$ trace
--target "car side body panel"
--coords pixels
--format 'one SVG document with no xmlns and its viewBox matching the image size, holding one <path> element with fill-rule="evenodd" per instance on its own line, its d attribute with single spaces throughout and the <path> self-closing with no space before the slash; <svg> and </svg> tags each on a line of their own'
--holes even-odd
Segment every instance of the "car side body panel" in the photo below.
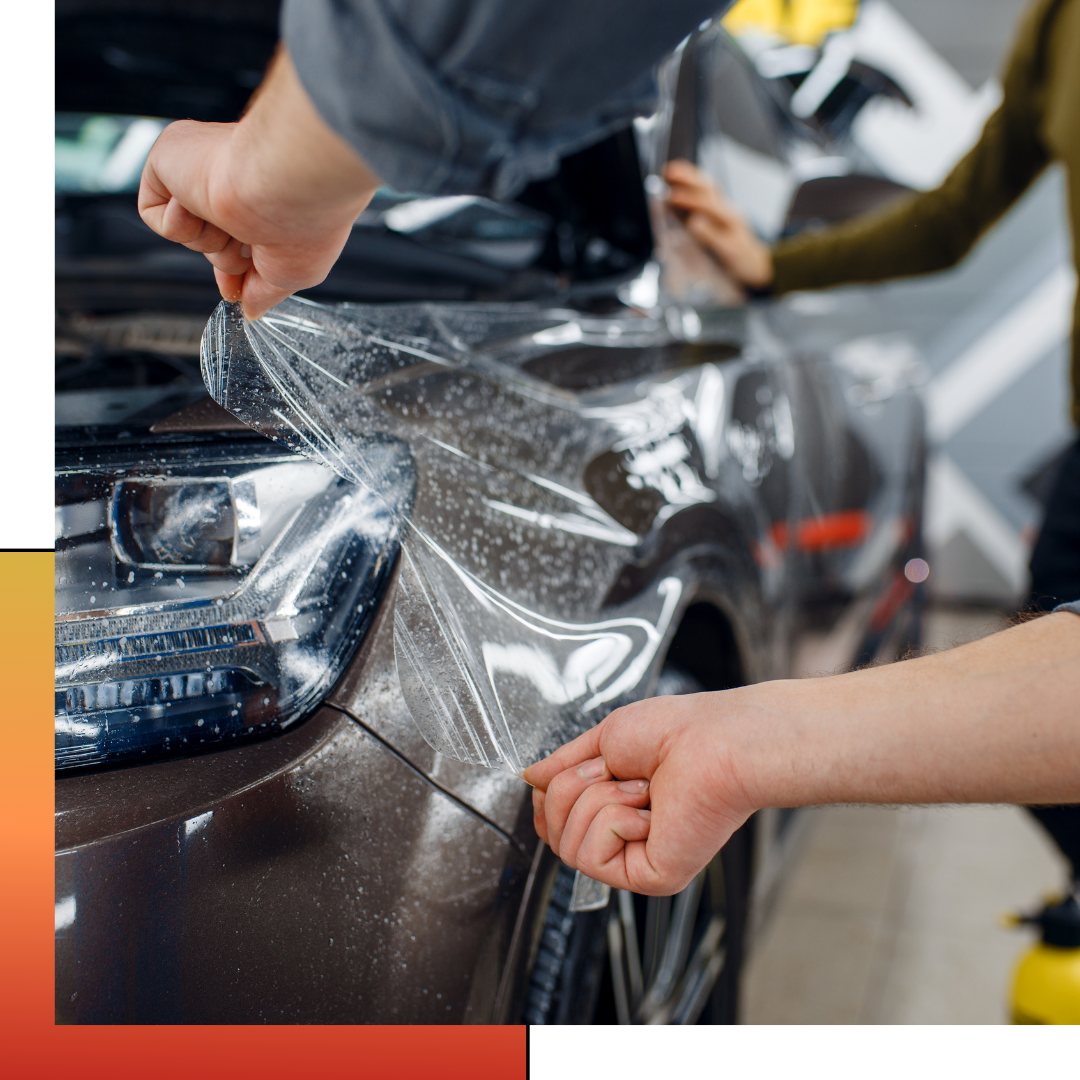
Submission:
<svg viewBox="0 0 1080 1080">
<path fill-rule="evenodd" d="M 192 758 L 64 779 L 58 783 L 56 1018 L 61 1022 L 102 1023 L 398 1022 L 453 1023 L 490 1020 L 532 854 L 432 784 L 341 712 L 325 708 L 297 729 L 273 740 Z"/>
</svg>

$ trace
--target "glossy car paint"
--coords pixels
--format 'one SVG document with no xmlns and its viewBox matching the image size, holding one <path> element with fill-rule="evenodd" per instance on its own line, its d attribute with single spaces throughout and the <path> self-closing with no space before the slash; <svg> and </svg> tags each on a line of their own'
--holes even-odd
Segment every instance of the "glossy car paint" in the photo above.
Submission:
<svg viewBox="0 0 1080 1080">
<path fill-rule="evenodd" d="M 442 758 L 423 741 L 402 699 L 394 665 L 391 584 L 373 626 L 341 680 L 312 717 L 277 737 L 200 755 L 63 776 L 57 780 L 57 1019 L 62 1022 L 498 1022 L 517 1019 L 554 861 L 532 832 L 528 790 L 513 777 Z M 667 352 L 578 347 L 554 350 L 532 363 L 533 373 L 596 404 L 643 396 L 707 365 L 724 383 L 711 429 L 681 424 L 661 436 L 684 441 L 696 478 L 718 496 L 663 517 L 660 492 L 631 486 L 625 455 L 608 449 L 585 465 L 580 484 L 608 513 L 642 537 L 619 567 L 589 589 L 591 610 L 658 617 L 653 585 L 666 576 L 679 582 L 679 605 L 639 694 L 649 694 L 683 618 L 706 609 L 728 630 L 738 656 L 686 656 L 695 676 L 710 689 L 768 678 L 832 670 L 903 638 L 912 596 L 897 586 L 905 559 L 917 552 L 921 510 L 922 408 L 910 383 L 874 384 L 872 355 L 891 346 L 873 338 L 874 314 L 860 307 L 843 315 L 797 302 L 754 306 L 733 316 L 724 342 L 673 345 Z M 212 437 L 236 424 L 201 403 L 192 415 L 132 435 L 148 447 L 158 438 Z M 776 443 L 783 409 L 791 410 L 791 445 Z M 710 478 L 705 463 L 720 452 L 725 467 Z"/>
<path fill-rule="evenodd" d="M 522 900 L 534 844 L 525 786 L 514 777 L 442 758 L 428 747 L 412 722 L 396 681 L 390 623 L 392 588 L 357 657 L 318 715 L 276 739 L 200 756 L 62 778 L 57 784 L 58 912 L 73 898 L 74 923 L 58 935 L 58 1008 L 63 1017 L 84 1022 L 287 1020 L 491 1020 L 504 977 L 515 917 Z M 744 341 L 738 356 L 720 361 L 734 424 L 765 437 L 772 423 L 766 404 L 791 389 L 798 432 L 812 427 L 801 418 L 824 400 L 843 434 L 832 442 L 842 449 L 858 439 L 882 476 L 876 485 L 844 485 L 853 466 L 848 457 L 827 457 L 815 492 L 801 473 L 798 437 L 789 462 L 778 459 L 771 487 L 751 485 L 744 473 L 762 463 L 742 446 L 746 464 L 718 500 L 673 514 L 640 544 L 640 556 L 598 590 L 611 598 L 604 613 L 659 614 L 640 607 L 659 574 L 682 582 L 679 615 L 696 601 L 714 605 L 732 625 L 747 681 L 785 674 L 785 658 L 820 627 L 822 606 L 832 627 L 846 618 L 863 634 L 875 593 L 843 587 L 857 573 L 874 585 L 903 552 L 903 534 L 895 528 L 868 571 L 855 565 L 869 545 L 773 555 L 773 566 L 761 553 L 776 522 L 797 522 L 810 501 L 829 512 L 870 507 L 890 527 L 905 517 L 912 488 L 904 470 L 883 471 L 906 434 L 910 453 L 921 413 L 910 393 L 881 404 L 872 425 L 845 404 L 841 385 L 814 401 L 798 389 L 798 362 L 780 348 L 768 358 Z M 641 500 L 614 459 L 594 472 L 593 495 L 615 515 L 641 514 Z M 840 380 L 810 358 L 803 378 Z M 835 478 L 829 490 L 820 487 L 822 474 Z M 852 491 L 865 501 L 852 508 Z"/>
<path fill-rule="evenodd" d="M 98 1023 L 401 1022 L 491 1022 L 508 949 L 535 845 L 512 836 L 440 788 L 356 720 L 339 709 L 324 707 L 305 723 L 280 737 L 205 755 L 65 778 L 57 786 L 57 911 L 71 911 L 70 925 L 57 930 L 57 1015 L 60 1022 Z M 384 617 L 369 636 L 353 670 L 375 688 L 392 674 L 392 647 Z"/>
</svg>

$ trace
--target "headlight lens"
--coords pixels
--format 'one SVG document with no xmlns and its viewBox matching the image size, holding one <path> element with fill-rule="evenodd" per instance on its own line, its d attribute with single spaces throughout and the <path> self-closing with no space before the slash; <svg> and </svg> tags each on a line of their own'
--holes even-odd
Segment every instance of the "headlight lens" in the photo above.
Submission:
<svg viewBox="0 0 1080 1080">
<path fill-rule="evenodd" d="M 276 446 L 250 443 L 167 449 L 149 464 L 84 455 L 58 460 L 56 527 L 56 766 L 62 768 L 188 752 L 278 731 L 310 711 L 333 685 L 367 628 L 397 552 L 397 523 L 380 497 Z M 400 478 L 401 505 L 408 502 L 412 473 L 407 451 L 397 443 L 374 443 L 371 454 L 387 456 L 379 471 Z"/>
</svg>

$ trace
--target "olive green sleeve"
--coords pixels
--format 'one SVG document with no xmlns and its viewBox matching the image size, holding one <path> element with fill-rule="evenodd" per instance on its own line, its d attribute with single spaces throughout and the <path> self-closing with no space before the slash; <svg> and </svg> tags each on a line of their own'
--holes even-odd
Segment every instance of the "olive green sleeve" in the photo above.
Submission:
<svg viewBox="0 0 1080 1080">
<path fill-rule="evenodd" d="M 776 244 L 773 249 L 774 277 L 770 292 L 774 294 L 921 274 L 957 265 L 989 227 L 1002 216 L 1047 165 L 1051 157 L 1039 138 L 1043 87 L 1034 67 L 1040 29 L 1051 5 L 1049 0 L 1041 0 L 1027 15 L 1005 73 L 1003 102 L 987 121 L 979 140 L 937 189 L 907 196 L 877 211 L 827 229 L 808 232 Z"/>
</svg>

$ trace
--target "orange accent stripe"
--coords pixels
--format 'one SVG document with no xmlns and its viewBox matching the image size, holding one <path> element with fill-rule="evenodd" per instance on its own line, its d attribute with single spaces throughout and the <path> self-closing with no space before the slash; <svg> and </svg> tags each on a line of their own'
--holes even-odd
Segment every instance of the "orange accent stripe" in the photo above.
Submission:
<svg viewBox="0 0 1080 1080">
<path fill-rule="evenodd" d="M 872 533 L 874 524 L 872 515 L 862 510 L 852 510 L 827 514 L 800 520 L 795 527 L 795 545 L 799 550 L 809 552 L 854 547 L 863 543 Z M 779 548 L 786 548 L 789 544 L 789 530 L 786 522 L 777 522 L 772 527 L 772 540 Z"/>
</svg>

